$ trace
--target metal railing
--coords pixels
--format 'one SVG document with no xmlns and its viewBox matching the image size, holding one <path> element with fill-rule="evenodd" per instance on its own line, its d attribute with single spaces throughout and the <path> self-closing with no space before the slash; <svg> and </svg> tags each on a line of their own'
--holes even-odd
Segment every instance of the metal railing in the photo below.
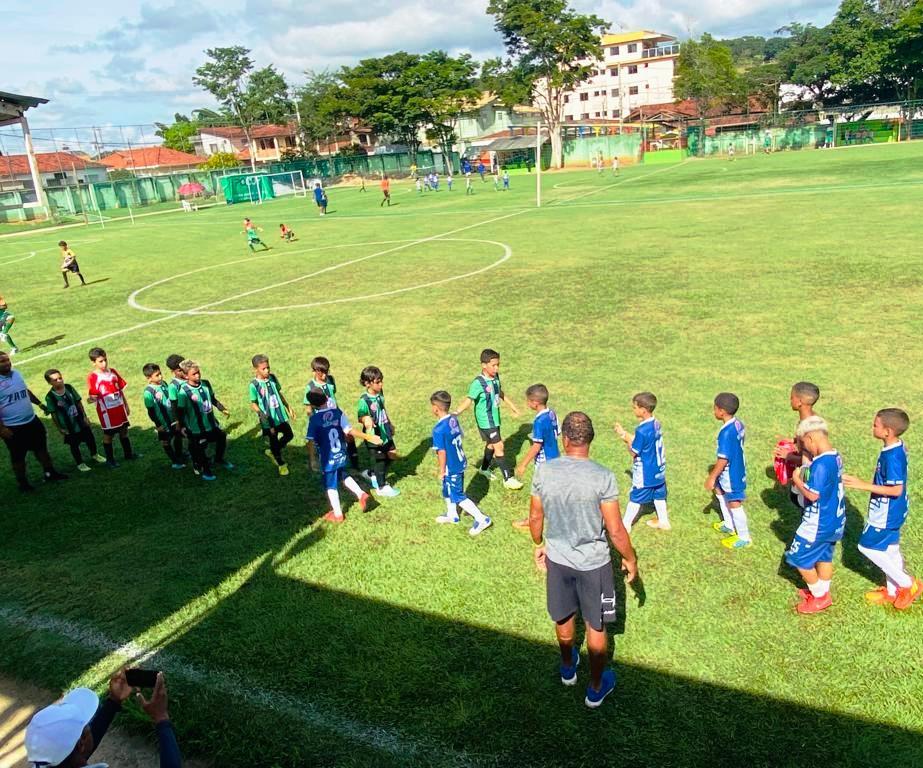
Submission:
<svg viewBox="0 0 923 768">
<path fill-rule="evenodd" d="M 649 58 L 653 58 L 663 56 L 678 55 L 680 52 L 680 44 L 674 44 L 672 45 L 660 46 L 649 48 L 642 51 L 642 59 Z"/>
</svg>

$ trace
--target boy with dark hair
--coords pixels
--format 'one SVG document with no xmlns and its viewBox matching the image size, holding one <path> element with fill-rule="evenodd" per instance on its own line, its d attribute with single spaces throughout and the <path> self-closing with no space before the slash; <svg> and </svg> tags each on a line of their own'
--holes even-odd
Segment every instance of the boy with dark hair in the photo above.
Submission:
<svg viewBox="0 0 923 768">
<path fill-rule="evenodd" d="M 143 401 L 149 417 L 154 425 L 157 437 L 163 449 L 170 461 L 172 468 L 176 470 L 183 469 L 185 465 L 182 460 L 182 454 L 176 452 L 173 441 L 178 424 L 171 404 L 168 385 L 163 381 L 163 374 L 158 364 L 148 363 L 142 367 L 142 372 L 148 382 L 143 393 Z"/>
<path fill-rule="evenodd" d="M 802 601 L 795 607 L 799 614 L 812 614 L 824 610 L 832 604 L 830 589 L 833 570 L 832 561 L 836 543 L 842 539 L 845 529 L 845 495 L 842 479 L 842 458 L 830 443 L 826 421 L 818 416 L 811 416 L 801 422 L 796 433 L 805 449 L 814 457 L 810 467 L 810 478 L 805 477 L 803 467 L 794 469 L 792 484 L 803 496 L 806 502 L 801 522 L 785 555 L 786 562 L 798 570 L 807 585 L 807 589 L 798 590 Z"/>
<path fill-rule="evenodd" d="M 188 453 L 184 450 L 182 429 L 179 422 L 177 401 L 179 388 L 185 381 L 185 375 L 181 366 L 185 356 L 177 354 L 171 354 L 166 359 L 165 364 L 172 374 L 172 378 L 168 385 L 168 394 L 170 407 L 172 412 L 173 434 L 173 449 L 176 456 L 185 458 Z M 194 470 L 198 475 L 198 469 L 194 466 Z"/>
<path fill-rule="evenodd" d="M 515 472 L 518 478 L 523 476 L 528 465 L 534 460 L 536 467 L 548 460 L 556 459 L 560 455 L 558 443 L 559 429 L 556 413 L 547 406 L 549 395 L 547 387 L 542 384 L 534 384 L 527 388 L 525 394 L 527 407 L 536 412 L 530 437 L 532 444 L 527 452 L 517 465 Z M 513 528 L 528 531 L 529 527 L 528 517 L 513 521 Z"/>
<path fill-rule="evenodd" d="M 266 355 L 258 354 L 252 358 L 254 377 L 249 386 L 249 396 L 251 408 L 258 415 L 263 435 L 268 438 L 270 447 L 264 452 L 277 465 L 280 476 L 286 476 L 290 473 L 281 451 L 294 437 L 289 421 L 294 419 L 294 413 L 283 394 L 281 385 L 275 375 L 271 372 L 269 359 Z"/>
<path fill-rule="evenodd" d="M 491 525 L 491 519 L 482 513 L 475 503 L 464 492 L 464 474 L 467 467 L 467 460 L 463 447 L 463 432 L 456 415 L 450 413 L 451 403 L 451 395 L 443 389 L 434 393 L 430 399 L 432 413 L 438 420 L 432 431 L 433 449 L 436 453 L 438 465 L 437 476 L 442 482 L 442 494 L 446 504 L 446 512 L 435 519 L 438 524 L 457 524 L 460 520 L 457 509 L 460 507 L 474 518 L 474 523 L 468 532 L 472 536 L 478 535 Z"/>
<path fill-rule="evenodd" d="M 215 462 L 230 470 L 234 469 L 234 465 L 225 459 L 227 440 L 226 434 L 219 426 L 214 413 L 215 408 L 226 417 L 230 416 L 228 409 L 218 400 L 209 381 L 202 379 L 199 364 L 191 360 L 184 360 L 181 366 L 186 378 L 178 390 L 177 403 L 179 422 L 188 441 L 194 464 L 200 470 L 203 480 L 212 481 L 216 479 L 211 462 L 207 453 L 207 445 L 212 442 L 215 446 Z"/>
<path fill-rule="evenodd" d="M 113 468 L 119 466 L 114 458 L 113 437 L 118 436 L 126 460 L 136 459 L 128 434 L 130 407 L 123 393 L 127 383 L 119 374 L 117 370 L 109 368 L 107 354 L 102 348 L 96 347 L 89 351 L 88 356 L 94 367 L 87 379 L 88 394 L 87 403 L 96 405 L 97 412 L 103 433 L 103 445 L 107 466 Z"/>
<path fill-rule="evenodd" d="M 818 386 L 810 382 L 800 380 L 793 385 L 790 394 L 790 405 L 793 410 L 798 412 L 798 422 L 795 429 L 803 420 L 816 415 L 814 407 L 820 396 L 820 390 Z M 781 473 L 777 469 L 777 476 L 787 477 L 790 484 L 790 470 L 798 466 L 806 467 L 810 466 L 811 458 L 800 443 L 799 439 L 795 436 L 794 440 L 781 440 L 777 445 L 774 456 L 776 462 L 784 462 L 787 470 Z M 790 489 L 790 497 L 793 503 L 801 509 L 805 507 L 805 501 L 794 489 Z"/>
<path fill-rule="evenodd" d="M 67 242 L 62 239 L 58 244 L 62 252 L 62 261 L 61 270 L 64 281 L 64 288 L 69 288 L 68 272 L 75 274 L 79 277 L 82 286 L 87 284 L 81 272 L 74 253 L 68 246 Z"/>
<path fill-rule="evenodd" d="M 374 445 L 381 445 L 381 439 L 378 435 L 365 433 L 352 427 L 344 413 L 329 400 L 321 390 L 315 389 L 307 393 L 308 400 L 313 409 L 308 424 L 306 436 L 309 453 L 312 457 L 312 466 L 317 466 L 318 458 L 314 456 L 315 450 L 319 455 L 319 461 L 323 476 L 323 483 L 331 508 L 323 517 L 330 522 L 341 523 L 345 520 L 339 498 L 338 487 L 341 483 L 357 498 L 361 510 L 365 511 L 369 498 L 353 477 L 347 475 L 345 469 L 347 461 L 345 447 L 347 434 L 352 434 L 354 438 L 364 440 Z"/>
<path fill-rule="evenodd" d="M 390 186 L 390 180 L 387 175 L 383 175 L 380 183 L 380 187 L 383 195 L 380 205 L 380 207 L 386 206 L 391 207 Z"/>
<path fill-rule="evenodd" d="M 90 467 L 83 460 L 80 448 L 81 443 L 86 445 L 92 458 L 100 463 L 105 463 L 106 459 L 97 453 L 97 444 L 93 434 L 79 394 L 70 384 L 66 384 L 59 369 L 48 369 L 43 376 L 52 387 L 45 396 L 44 409 L 52 418 L 65 443 L 69 448 L 79 471 L 84 472 L 90 471 Z"/>
<path fill-rule="evenodd" d="M 255 252 L 255 245 L 261 245 L 265 251 L 271 249 L 260 238 L 257 230 L 262 231 L 262 229 L 255 226 L 249 218 L 245 218 L 244 223 L 245 230 L 244 231 L 247 237 L 248 248 L 253 252 Z"/>
<path fill-rule="evenodd" d="M 626 431 L 619 422 L 615 424 L 616 434 L 626 445 L 633 458 L 632 475 L 632 486 L 623 521 L 625 528 L 630 532 L 634 522 L 643 505 L 653 502 L 657 516 L 656 520 L 648 519 L 647 526 L 662 530 L 671 530 L 667 507 L 667 488 L 665 478 L 665 467 L 664 448 L 661 424 L 653 415 L 658 402 L 656 396 L 649 392 L 641 392 L 632 397 L 632 409 L 640 424 L 633 434 Z"/>
<path fill-rule="evenodd" d="M 327 211 L 328 199 L 327 195 L 320 181 L 316 181 L 313 190 L 313 195 L 321 216 L 325 216 Z"/>
<path fill-rule="evenodd" d="M 716 530 L 727 535 L 721 542 L 726 548 L 734 550 L 750 547 L 752 543 L 746 514 L 742 504 L 746 498 L 746 466 L 744 454 L 745 427 L 735 416 L 740 404 L 737 396 L 731 393 L 721 393 L 715 397 L 713 409 L 714 417 L 724 423 L 717 437 L 717 459 L 705 482 L 705 489 L 715 492 L 721 512 L 722 522 L 712 524 Z"/>
<path fill-rule="evenodd" d="M 15 321 L 15 316 L 9 309 L 8 305 L 3 296 L 0 296 L 0 343 L 9 345 L 8 355 L 11 357 L 18 353 L 18 349 L 15 344 L 10 335 L 10 331 Z"/>
<path fill-rule="evenodd" d="M 480 357 L 482 373 L 473 380 L 464 399 L 457 411 L 458 416 L 473 405 L 475 409 L 475 419 L 481 436 L 485 443 L 484 455 L 478 472 L 489 480 L 494 479 L 491 471 L 493 467 L 498 467 L 503 475 L 505 488 L 517 490 L 524 486 L 512 473 L 505 458 L 504 446 L 500 433 L 500 405 L 501 401 L 507 405 L 516 417 L 520 415 L 514 403 L 504 395 L 499 376 L 500 356 L 498 352 L 489 348 L 482 351 Z"/>
<path fill-rule="evenodd" d="M 852 475 L 843 474 L 843 483 L 847 488 L 869 492 L 870 496 L 867 521 L 858 545 L 859 551 L 882 570 L 886 578 L 886 585 L 866 593 L 866 600 L 873 604 L 892 604 L 899 610 L 906 609 L 923 594 L 923 583 L 906 571 L 900 547 L 900 533 L 908 514 L 907 473 L 907 452 L 901 437 L 909 426 L 909 417 L 902 409 L 886 408 L 877 412 L 873 424 L 872 435 L 883 443 L 872 482 L 865 482 Z"/>
<path fill-rule="evenodd" d="M 395 433 L 395 429 L 386 411 L 383 393 L 383 374 L 377 366 L 366 366 L 360 374 L 360 385 L 366 387 L 366 392 L 361 395 L 358 404 L 358 418 L 366 433 L 377 433 L 382 443 L 371 448 L 374 472 L 367 475 L 372 481 L 372 486 L 378 496 L 391 498 L 398 496 L 401 492 L 387 482 L 387 472 L 390 464 L 398 457 L 393 437 Z"/>
<path fill-rule="evenodd" d="M 296 239 L 294 231 L 289 228 L 282 222 L 280 225 L 280 239 L 281 239 L 287 242 L 290 242 Z"/>
<path fill-rule="evenodd" d="M 330 370 L 330 362 L 326 357 L 316 356 L 310 363 L 313 375 L 306 386 L 303 401 L 307 418 L 312 415 L 313 409 L 309 401 L 308 394 L 313 390 L 321 391 L 325 395 L 328 406 L 336 408 L 337 404 L 336 398 L 337 386 L 334 378 Z M 355 440 L 351 434 L 347 433 L 346 438 L 346 449 L 350 467 L 355 472 L 359 472 L 359 458 Z M 312 462 L 311 467 L 316 472 L 317 468 Z M 309 460 L 312 455 L 309 450 Z"/>
</svg>

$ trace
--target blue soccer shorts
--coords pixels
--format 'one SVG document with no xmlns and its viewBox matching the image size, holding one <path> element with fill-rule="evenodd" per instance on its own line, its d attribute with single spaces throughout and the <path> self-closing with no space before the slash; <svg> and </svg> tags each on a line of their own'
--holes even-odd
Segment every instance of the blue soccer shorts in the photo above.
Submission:
<svg viewBox="0 0 923 768">
<path fill-rule="evenodd" d="M 796 534 L 785 556 L 785 561 L 794 568 L 807 569 L 813 568 L 818 562 L 832 562 L 836 540 L 825 540 L 813 542 L 809 542 Z"/>
<path fill-rule="evenodd" d="M 900 543 L 900 528 L 893 529 L 885 528 L 877 528 L 867 524 L 864 529 L 858 542 L 859 546 L 874 550 L 883 551 L 887 550 L 890 545 Z"/>
<path fill-rule="evenodd" d="M 464 487 L 464 473 L 448 475 L 443 476 L 442 492 L 443 498 L 447 499 L 453 503 L 459 503 L 466 498 Z"/>
<path fill-rule="evenodd" d="M 339 486 L 345 479 L 347 474 L 345 467 L 341 467 L 331 470 L 325 470 L 323 473 L 323 483 L 325 490 L 337 490 Z"/>
<path fill-rule="evenodd" d="M 629 497 L 630 502 L 636 503 L 641 505 L 651 503 L 657 500 L 667 500 L 667 489 L 666 482 L 660 485 L 653 487 L 642 487 L 640 488 L 632 487 Z"/>
</svg>

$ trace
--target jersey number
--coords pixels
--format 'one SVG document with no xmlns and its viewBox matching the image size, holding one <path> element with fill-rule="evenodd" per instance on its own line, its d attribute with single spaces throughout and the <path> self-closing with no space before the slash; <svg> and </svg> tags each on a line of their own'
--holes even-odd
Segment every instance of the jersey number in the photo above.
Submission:
<svg viewBox="0 0 923 768">
<path fill-rule="evenodd" d="M 463 449 L 463 438 L 460 434 L 452 440 L 452 443 L 455 448 L 458 458 L 460 462 L 465 463 L 466 461 L 466 456 Z"/>
<path fill-rule="evenodd" d="M 328 435 L 330 449 L 333 454 L 339 453 L 342 447 L 339 435 L 339 429 L 330 429 Z"/>
</svg>

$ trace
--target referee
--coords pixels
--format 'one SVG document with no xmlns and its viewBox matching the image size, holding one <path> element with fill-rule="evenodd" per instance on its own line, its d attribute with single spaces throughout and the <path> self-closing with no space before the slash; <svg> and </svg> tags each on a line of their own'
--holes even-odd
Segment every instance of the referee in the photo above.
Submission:
<svg viewBox="0 0 923 768">
<path fill-rule="evenodd" d="M 45 481 L 67 480 L 67 476 L 56 471 L 48 453 L 45 427 L 34 412 L 33 403 L 40 406 L 40 401 L 28 388 L 21 374 L 13 369 L 10 357 L 4 352 L 0 352 L 0 435 L 9 449 L 14 473 L 21 492 L 33 491 L 34 487 L 27 480 L 25 459 L 28 452 L 33 452 L 43 468 Z"/>
<path fill-rule="evenodd" d="M 529 523 L 531 535 L 536 545 L 536 562 L 547 569 L 547 609 L 554 623 L 561 654 L 560 674 L 562 683 L 569 686 L 577 683 L 578 650 L 574 645 L 577 611 L 585 623 L 590 669 L 590 683 L 586 692 L 585 705 L 597 708 L 615 687 L 615 672 L 608 668 L 608 640 L 605 625 L 616 619 L 614 577 L 609 540 L 621 556 L 621 567 L 627 581 L 634 581 L 638 573 L 636 555 L 621 519 L 616 478 L 610 470 L 589 459 L 590 445 L 595 435 L 591 419 L 583 412 L 571 412 L 562 423 L 564 455 L 536 467 L 533 478 Z"/>
</svg>

